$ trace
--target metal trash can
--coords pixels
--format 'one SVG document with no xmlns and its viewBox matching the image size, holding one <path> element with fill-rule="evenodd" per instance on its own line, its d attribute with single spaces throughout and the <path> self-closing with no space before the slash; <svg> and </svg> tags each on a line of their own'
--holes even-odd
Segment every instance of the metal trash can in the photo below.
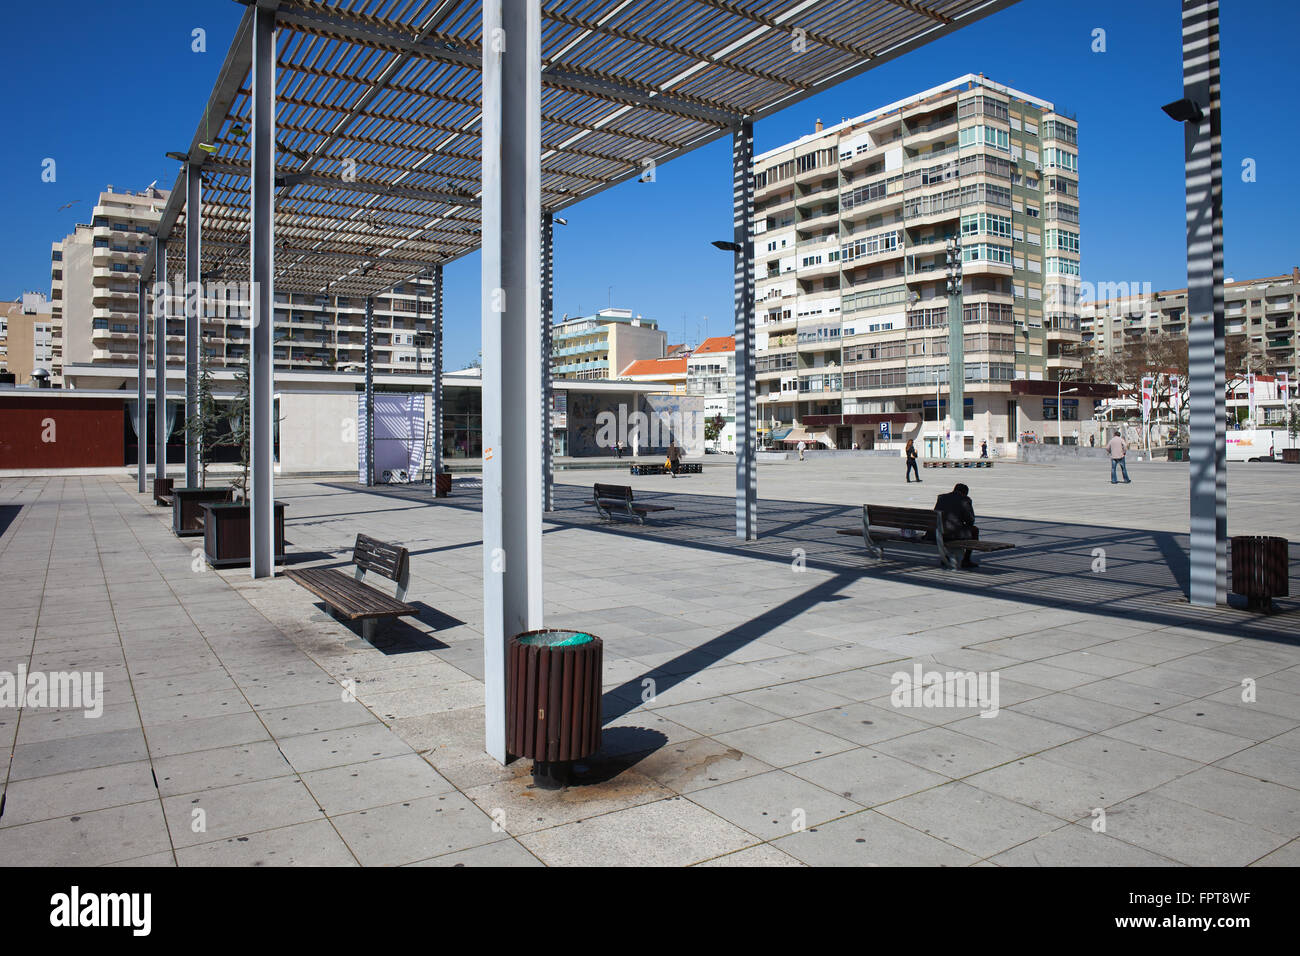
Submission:
<svg viewBox="0 0 1300 956">
<path fill-rule="evenodd" d="M 1250 610 L 1271 611 L 1272 598 L 1289 596 L 1289 542 L 1286 538 L 1271 536 L 1232 536 L 1231 541 L 1231 588 L 1233 593 L 1246 596 Z"/>
<path fill-rule="evenodd" d="M 452 489 L 452 475 L 450 471 L 446 471 L 435 474 L 434 478 L 435 486 L 435 497 L 449 497 Z"/>
<path fill-rule="evenodd" d="M 534 760 L 534 784 L 545 789 L 558 789 L 570 783 L 573 762 L 596 753 L 601 744 L 603 643 L 597 636 L 571 630 L 544 629 L 516 635 L 507 648 L 507 752 Z"/>
</svg>

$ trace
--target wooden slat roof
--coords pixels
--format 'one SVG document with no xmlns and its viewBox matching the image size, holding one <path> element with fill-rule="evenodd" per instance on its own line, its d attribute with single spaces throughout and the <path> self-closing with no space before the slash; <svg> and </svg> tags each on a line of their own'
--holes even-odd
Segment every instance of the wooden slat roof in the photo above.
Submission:
<svg viewBox="0 0 1300 956">
<path fill-rule="evenodd" d="M 277 13 L 277 170 L 283 181 L 276 198 L 276 290 L 282 292 L 366 295 L 381 293 L 433 264 L 453 261 L 479 246 L 481 4 L 471 0 L 257 0 Z M 753 121 L 1015 2 L 1011 0 L 542 0 L 542 203 L 552 212 L 642 173 L 646 160 L 658 165 L 729 133 L 739 121 Z M 251 6 L 244 15 L 187 155 L 204 172 L 202 271 L 230 282 L 248 279 Z M 185 188 L 183 169 L 159 224 L 174 262 L 184 257 Z"/>
</svg>

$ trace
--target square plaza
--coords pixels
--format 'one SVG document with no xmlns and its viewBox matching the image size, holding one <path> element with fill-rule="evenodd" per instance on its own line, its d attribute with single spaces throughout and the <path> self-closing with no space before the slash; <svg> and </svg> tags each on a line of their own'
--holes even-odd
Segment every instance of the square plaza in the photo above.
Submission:
<svg viewBox="0 0 1300 956">
<path fill-rule="evenodd" d="M 760 539 L 736 541 L 731 460 L 719 455 L 698 476 L 626 478 L 626 469 L 560 471 L 543 535 L 547 626 L 584 629 L 604 640 L 603 747 L 561 792 L 534 788 L 527 759 L 502 767 L 483 752 L 482 546 L 479 479 L 458 477 L 451 497 L 434 501 L 425 487 L 368 489 L 345 480 L 282 479 L 290 567 L 343 565 L 359 532 L 411 549 L 410 600 L 421 614 L 382 626 L 369 644 L 293 581 L 210 569 L 126 477 L 6 478 L 1 519 L 0 671 L 77 671 L 103 674 L 102 716 L 45 706 L 3 711 L 0 728 L 12 752 L 0 825 L 0 857 L 15 865 L 290 865 L 1295 865 L 1300 827 L 1300 661 L 1298 604 L 1282 598 L 1271 615 L 1187 604 L 1186 465 L 1134 462 L 1132 485 L 1112 486 L 1103 462 L 925 471 L 925 486 L 902 483 L 896 459 L 809 459 L 760 467 Z M 921 554 L 868 558 L 859 539 L 834 533 L 860 521 L 860 501 L 924 508 L 958 479 L 969 484 L 984 536 L 1016 544 L 969 571 L 948 571 Z M 1230 531 L 1300 537 L 1300 512 L 1280 464 L 1233 465 Z M 921 672 L 996 674 L 997 706 L 897 706 L 894 675 Z M 631 481 L 639 499 L 675 506 L 645 526 L 602 521 L 588 502 L 593 481 Z"/>
</svg>

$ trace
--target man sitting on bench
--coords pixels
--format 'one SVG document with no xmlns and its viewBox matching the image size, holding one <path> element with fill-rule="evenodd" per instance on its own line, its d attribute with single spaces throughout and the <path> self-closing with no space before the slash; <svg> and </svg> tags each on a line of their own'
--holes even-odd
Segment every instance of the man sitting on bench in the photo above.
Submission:
<svg viewBox="0 0 1300 956">
<path fill-rule="evenodd" d="M 934 509 L 942 513 L 943 531 L 945 542 L 952 540 L 978 540 L 979 535 L 968 486 L 963 483 L 957 483 L 951 492 L 938 495 Z M 970 550 L 965 548 L 961 567 L 967 569 L 979 566 L 972 559 Z"/>
</svg>

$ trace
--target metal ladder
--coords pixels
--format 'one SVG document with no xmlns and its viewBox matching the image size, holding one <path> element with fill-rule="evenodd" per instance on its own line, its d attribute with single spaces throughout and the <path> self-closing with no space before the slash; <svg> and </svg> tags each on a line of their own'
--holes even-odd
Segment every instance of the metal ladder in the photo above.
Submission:
<svg viewBox="0 0 1300 956">
<path fill-rule="evenodd" d="M 433 438 L 432 431 L 432 421 L 426 421 L 425 425 L 424 450 L 419 481 L 428 481 L 432 482 L 433 478 L 432 467 L 432 442 Z"/>
</svg>

